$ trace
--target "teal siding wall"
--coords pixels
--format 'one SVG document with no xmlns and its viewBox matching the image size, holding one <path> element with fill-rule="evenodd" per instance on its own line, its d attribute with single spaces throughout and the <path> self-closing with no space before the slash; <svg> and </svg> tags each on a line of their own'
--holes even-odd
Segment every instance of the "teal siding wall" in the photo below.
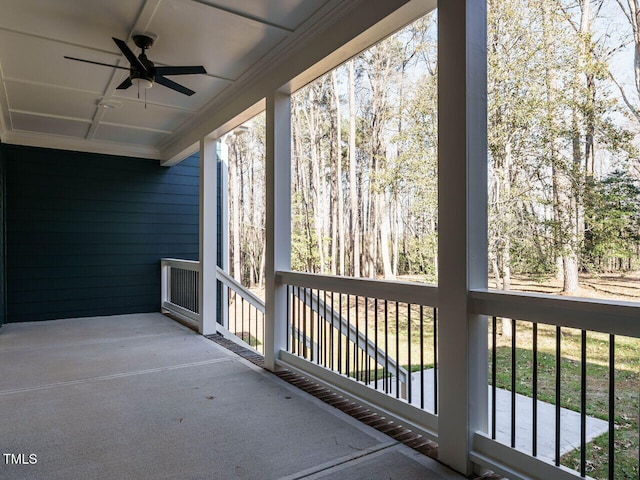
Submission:
<svg viewBox="0 0 640 480">
<path fill-rule="evenodd" d="M 160 311 L 160 258 L 173 257 L 196 260 L 198 256 L 198 158 L 196 154 L 173 168 L 160 167 L 158 161 L 23 147 L 5 146 L 6 174 L 6 246 L 7 322 L 32 321 L 74 317 Z"/>
</svg>

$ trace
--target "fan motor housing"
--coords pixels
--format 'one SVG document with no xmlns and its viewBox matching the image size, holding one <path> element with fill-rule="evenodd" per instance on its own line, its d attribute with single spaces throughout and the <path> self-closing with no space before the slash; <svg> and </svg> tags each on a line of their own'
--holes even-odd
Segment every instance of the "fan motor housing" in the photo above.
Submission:
<svg viewBox="0 0 640 480">
<path fill-rule="evenodd" d="M 154 45 L 155 38 L 154 38 L 150 36 L 141 34 L 136 34 L 138 35 L 133 35 L 132 38 L 135 44 L 140 48 L 144 50 L 149 48 Z"/>
</svg>

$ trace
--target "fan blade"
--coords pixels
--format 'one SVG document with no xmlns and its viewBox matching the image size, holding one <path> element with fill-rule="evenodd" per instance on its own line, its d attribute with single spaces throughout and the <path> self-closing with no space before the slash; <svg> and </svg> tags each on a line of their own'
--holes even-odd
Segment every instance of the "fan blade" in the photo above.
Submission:
<svg viewBox="0 0 640 480">
<path fill-rule="evenodd" d="M 203 66 L 164 66 L 162 67 L 155 67 L 156 73 L 160 75 L 178 75 L 201 74 L 206 74 L 207 72 Z"/>
<path fill-rule="evenodd" d="M 160 75 L 156 75 L 155 80 L 156 82 L 169 88 L 189 96 L 193 95 L 196 92 L 185 87 L 179 84 Z"/>
<path fill-rule="evenodd" d="M 133 67 L 137 70 L 141 72 L 146 72 L 147 70 L 141 62 L 130 49 L 125 42 L 119 39 L 112 37 L 112 38 L 116 44 Z"/>
<path fill-rule="evenodd" d="M 132 86 L 132 82 L 130 78 L 131 77 L 127 77 L 121 84 L 116 87 L 116 89 L 126 89 Z"/>
<path fill-rule="evenodd" d="M 87 60 L 68 56 L 64 56 L 64 58 L 72 60 L 77 61 L 93 64 L 103 66 L 120 69 L 129 70 L 129 67 L 124 67 L 117 65 L 112 65 L 104 63 Z"/>
</svg>

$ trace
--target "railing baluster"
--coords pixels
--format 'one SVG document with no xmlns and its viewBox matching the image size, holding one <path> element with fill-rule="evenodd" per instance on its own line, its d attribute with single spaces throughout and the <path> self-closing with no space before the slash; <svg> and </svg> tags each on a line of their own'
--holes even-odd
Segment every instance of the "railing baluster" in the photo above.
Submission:
<svg viewBox="0 0 640 480">
<path fill-rule="evenodd" d="M 560 466 L 560 433 L 561 411 L 561 327 L 556 327 L 556 376 L 555 415 L 556 419 L 555 428 L 555 465 Z"/>
<path fill-rule="evenodd" d="M 297 302 L 298 302 L 297 331 L 298 354 L 304 358 L 305 352 L 305 348 L 304 339 L 302 338 L 302 334 L 303 324 L 306 312 L 306 306 L 304 300 L 304 287 L 298 287 L 298 297 Z"/>
<path fill-rule="evenodd" d="M 316 328 L 319 323 L 319 318 L 320 318 L 318 306 L 316 301 L 316 309 L 313 308 L 314 300 L 314 296 L 313 289 L 311 289 L 311 298 L 310 300 L 312 307 L 311 311 L 312 315 L 310 327 L 311 331 L 313 354 L 312 359 L 319 365 L 319 330 Z M 319 289 L 317 289 L 316 299 L 319 299 Z M 316 320 L 314 323 L 314 319 Z"/>
<path fill-rule="evenodd" d="M 302 305 L 303 309 L 302 326 L 302 331 L 303 353 L 303 358 L 307 359 L 308 355 L 307 338 L 307 313 L 308 309 L 307 294 L 308 288 L 304 286 L 303 291 L 303 296 Z"/>
<path fill-rule="evenodd" d="M 192 311 L 194 311 L 194 306 L 193 302 L 194 298 L 193 293 L 194 289 L 193 287 L 194 283 L 194 279 L 195 271 L 187 271 L 186 274 L 188 287 L 187 294 L 187 302 L 186 302 L 189 306 L 188 308 Z"/>
<path fill-rule="evenodd" d="M 385 344 L 384 353 L 385 351 L 384 360 L 384 368 L 383 373 L 384 389 L 385 393 L 389 393 L 389 381 L 388 377 L 389 373 L 388 362 L 389 342 L 388 335 L 388 301 L 384 299 L 384 338 Z"/>
<path fill-rule="evenodd" d="M 407 353 L 408 357 L 407 378 L 407 400 L 410 405 L 412 401 L 412 378 L 411 373 L 412 371 L 411 354 L 411 304 L 407 303 Z M 396 360 L 399 361 L 399 359 Z"/>
<path fill-rule="evenodd" d="M 335 357 L 334 352 L 334 332 L 335 328 L 333 326 L 333 321 L 332 324 L 330 331 L 330 337 L 331 349 L 330 356 L 331 370 L 335 371 L 334 358 Z M 334 293 L 332 290 L 331 295 L 331 309 L 334 310 Z"/>
<path fill-rule="evenodd" d="M 497 422 L 496 415 L 496 393 L 497 365 L 496 367 L 497 359 L 497 319 L 495 315 L 492 318 L 492 373 L 491 371 L 492 379 L 491 385 L 492 399 L 491 409 L 492 415 L 491 437 L 494 441 L 496 438 L 496 426 Z"/>
<path fill-rule="evenodd" d="M 327 302 L 327 294 L 326 290 L 323 290 L 323 300 L 324 304 L 323 306 L 325 322 L 323 322 L 323 366 L 327 368 L 327 352 L 328 348 L 327 341 Z"/>
<path fill-rule="evenodd" d="M 243 337 L 246 333 L 247 338 L 245 341 L 244 337 L 243 340 L 251 346 L 251 304 L 247 302 L 247 331 L 243 333 Z M 244 309 L 243 308 L 243 312 L 244 314 Z M 244 301 L 244 296 L 243 299 Z"/>
<path fill-rule="evenodd" d="M 351 349 L 349 338 L 349 333 L 351 330 L 351 295 L 347 293 L 347 334 L 345 340 L 345 346 L 346 344 L 345 353 L 345 367 L 347 376 L 350 377 L 349 370 L 349 356 L 350 358 L 349 352 Z"/>
<path fill-rule="evenodd" d="M 354 368 L 355 376 L 356 380 L 361 381 L 362 375 L 359 370 L 360 366 L 359 357 L 361 350 L 359 347 L 360 325 L 359 324 L 359 301 L 360 297 L 356 295 L 355 300 L 355 320 L 356 336 L 354 344 Z"/>
<path fill-rule="evenodd" d="M 264 347 L 265 331 L 265 313 L 262 313 L 261 318 L 262 331 L 263 333 L 262 338 L 263 340 L 261 349 L 263 354 L 265 353 L 264 351 L 265 345 Z"/>
<path fill-rule="evenodd" d="M 338 372 L 342 374 L 342 293 L 338 293 L 338 310 L 339 314 L 338 331 Z"/>
<path fill-rule="evenodd" d="M 396 398 L 400 398 L 400 365 L 399 336 L 399 303 L 397 300 L 395 303 L 395 346 L 396 368 L 396 382 L 395 380 L 396 388 Z"/>
<path fill-rule="evenodd" d="M 230 287 L 227 287 L 227 321 L 226 326 L 231 332 L 230 319 L 231 313 L 231 309 L 229 308 L 231 300 L 231 291 Z"/>
<path fill-rule="evenodd" d="M 245 311 L 244 305 L 245 299 L 241 295 L 241 310 L 240 308 L 241 314 L 241 329 L 242 327 L 241 333 L 241 337 L 243 341 L 247 341 L 244 339 L 245 335 L 245 316 L 244 309 Z"/>
<path fill-rule="evenodd" d="M 298 312 L 299 305 L 298 304 L 298 299 L 296 293 L 298 287 L 292 285 L 291 300 L 292 304 L 291 305 L 292 314 L 291 319 L 291 353 L 295 355 L 298 353 L 296 335 L 297 335 L 296 328 L 296 324 Z"/>
<path fill-rule="evenodd" d="M 365 297 L 365 344 L 368 345 L 369 343 L 369 318 L 368 297 Z M 371 367 L 370 357 L 367 350 L 365 357 L 366 364 L 365 373 L 365 384 L 370 385 L 370 365 Z"/>
<path fill-rule="evenodd" d="M 512 339 L 511 360 L 511 447 L 515 449 L 516 435 L 516 357 L 517 353 L 516 334 L 516 320 L 512 319 L 511 320 Z"/>
<path fill-rule="evenodd" d="M 587 335 L 586 330 L 581 330 L 581 386 L 580 409 L 580 473 L 583 478 L 586 474 L 586 414 L 587 380 L 586 376 L 587 372 L 586 364 L 587 358 Z"/>
<path fill-rule="evenodd" d="M 286 322 L 286 351 L 291 352 L 291 343 L 290 339 L 291 329 L 291 320 L 292 322 L 291 315 L 291 285 L 287 285 L 286 288 L 287 293 L 286 314 L 287 321 Z"/>
<path fill-rule="evenodd" d="M 200 276 L 199 272 L 194 272 L 195 283 L 194 286 L 194 311 L 200 314 L 199 309 L 199 298 L 200 294 L 199 289 L 199 280 Z"/>
<path fill-rule="evenodd" d="M 374 297 L 374 342 L 375 348 L 374 352 L 375 358 L 374 366 L 375 370 L 375 376 L 374 385 L 376 390 L 378 390 L 378 330 L 378 299 Z"/>
<path fill-rule="evenodd" d="M 301 309 L 302 305 L 300 302 L 300 287 L 296 287 L 296 291 L 295 302 L 296 308 L 295 323 L 293 327 L 294 342 L 296 347 L 296 355 L 300 355 L 301 350 L 300 349 L 300 318 L 302 315 Z"/>
<path fill-rule="evenodd" d="M 537 457 L 537 440 L 538 418 L 538 400 L 537 402 L 538 394 L 538 324 L 533 322 L 533 356 L 532 365 L 533 369 L 532 382 L 532 400 L 533 404 L 532 413 L 532 455 Z"/>
<path fill-rule="evenodd" d="M 434 375 L 434 414 L 437 415 L 438 413 L 438 328 L 437 309 L 433 307 L 433 327 L 434 331 L 433 346 L 434 369 L 433 367 Z"/>
<path fill-rule="evenodd" d="M 253 310 L 254 314 L 254 343 L 256 350 L 258 345 L 257 345 L 258 325 L 258 317 L 257 313 L 258 313 L 257 309 L 251 305 L 250 306 L 252 312 Z"/>
<path fill-rule="evenodd" d="M 316 362 L 319 366 L 322 362 L 321 360 L 322 356 L 322 332 L 320 329 L 321 325 L 320 323 L 323 319 L 322 315 L 320 315 L 320 289 L 318 288 L 316 296 L 318 300 L 318 312 L 317 319 L 318 321 L 316 325 L 316 330 L 318 333 L 317 343 L 316 348 L 317 352 L 316 357 Z"/>
<path fill-rule="evenodd" d="M 308 343 L 308 352 L 309 360 L 313 362 L 314 354 L 314 338 L 313 325 L 314 321 L 313 298 L 313 288 L 309 288 L 308 290 L 307 302 L 309 311 L 309 315 L 308 320 L 305 324 L 306 338 L 305 343 Z"/>
<path fill-rule="evenodd" d="M 189 304 L 189 309 L 193 312 L 193 288 L 194 280 L 193 280 L 195 272 L 191 271 L 185 271 L 185 275 L 187 282 L 187 287 L 186 294 L 187 298 L 185 303 Z"/>
<path fill-rule="evenodd" d="M 608 453 L 608 478 L 611 480 L 615 479 L 615 336 L 610 333 L 609 340 L 609 412 L 608 410 L 609 424 Z"/>
<path fill-rule="evenodd" d="M 425 401 L 424 397 L 425 395 L 424 374 L 424 309 L 423 305 L 420 305 L 420 406 L 423 410 L 425 405 Z"/>
</svg>

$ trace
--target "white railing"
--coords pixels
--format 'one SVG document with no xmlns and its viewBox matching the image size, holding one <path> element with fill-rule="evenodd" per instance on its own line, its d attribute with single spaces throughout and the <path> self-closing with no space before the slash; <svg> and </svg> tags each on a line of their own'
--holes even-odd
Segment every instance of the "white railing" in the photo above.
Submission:
<svg viewBox="0 0 640 480">
<path fill-rule="evenodd" d="M 593 420 L 605 425 L 604 433 L 609 433 L 607 457 L 612 459 L 608 478 L 617 478 L 614 469 L 619 427 L 616 423 L 616 342 L 640 338 L 640 303 L 562 297 L 549 295 L 482 290 L 469 291 L 468 314 L 488 318 L 486 333 L 489 340 L 471 337 L 468 341 L 489 344 L 487 402 L 479 401 L 468 409 L 489 405 L 487 430 L 473 432 L 468 458 L 473 462 L 515 480 L 551 478 L 564 479 L 588 478 L 586 446 L 594 437 L 587 435 L 586 425 Z M 300 373 L 437 442 L 438 432 L 447 427 L 438 416 L 438 385 L 453 381 L 438 366 L 438 348 L 462 348 L 461 338 L 442 338 L 436 317 L 440 294 L 437 287 L 413 283 L 392 282 L 279 271 L 275 283 L 286 288 L 286 347 L 278 352 L 277 365 Z M 265 328 L 265 302 L 218 267 L 216 274 L 223 291 L 219 298 L 223 334 L 264 354 Z M 547 399 L 543 410 L 537 397 L 538 355 L 549 355 L 549 348 L 537 344 L 538 333 L 554 336 L 557 385 L 563 385 L 559 367 L 571 362 L 583 365 L 580 411 L 567 411 L 558 388 L 556 401 Z M 199 263 L 165 258 L 162 262 L 162 308 L 185 319 L 199 323 Z M 589 403 L 587 365 L 589 360 L 586 338 L 599 340 L 609 352 L 605 375 L 609 382 L 604 389 L 609 402 L 605 420 L 589 419 L 585 409 Z M 511 319 L 512 340 L 502 338 L 497 346 L 497 326 L 501 319 Z M 568 358 L 565 343 L 570 336 L 582 349 L 582 356 Z M 578 471 L 563 465 L 567 449 L 579 451 L 575 465 Z M 533 394 L 518 393 L 530 372 L 533 376 Z M 580 424 L 570 440 L 567 426 L 569 413 Z M 496 372 L 507 373 L 512 379 L 500 388 L 496 386 Z M 534 409 L 524 414 L 517 406 L 528 402 Z M 501 395 L 506 411 L 496 411 L 496 401 Z M 532 369 L 522 376 L 522 368 Z M 502 361 L 496 354 L 502 348 Z M 523 448 L 523 436 L 529 437 Z M 408 339 L 401 345 L 399 338 Z M 510 361 L 505 363 L 505 351 Z"/>
<path fill-rule="evenodd" d="M 394 282 L 279 271 L 276 280 L 279 284 L 287 286 L 287 348 L 279 352 L 278 366 L 297 371 L 358 401 L 370 408 L 432 439 L 437 439 L 438 422 L 437 417 L 437 335 L 436 324 L 437 290 L 434 286 L 405 282 Z"/>
<path fill-rule="evenodd" d="M 217 267 L 217 279 L 223 286 L 219 300 L 221 307 L 220 311 L 222 328 L 217 327 L 224 336 L 251 348 L 264 355 L 264 326 L 265 305 L 264 301 L 219 267 Z"/>
<path fill-rule="evenodd" d="M 199 284 L 200 276 L 200 263 L 196 261 L 183 260 L 177 259 L 161 259 L 161 308 L 175 315 L 184 320 L 199 326 L 201 322 L 200 311 L 200 288 Z"/>
<path fill-rule="evenodd" d="M 478 290 L 469 293 L 469 313 L 489 316 L 490 322 L 490 410 L 488 432 L 475 432 L 470 455 L 472 461 L 512 479 L 547 478 L 562 479 L 590 478 L 588 470 L 593 461 L 588 458 L 588 443 L 597 435 L 608 434 L 605 448 L 599 447 L 594 451 L 600 456 L 595 463 L 603 463 L 608 469 L 604 478 L 618 479 L 615 459 L 621 446 L 617 439 L 620 426 L 616 422 L 616 416 L 637 416 L 637 405 L 631 413 L 618 411 L 616 341 L 623 341 L 626 347 L 640 337 L 640 303 L 618 302 L 537 294 Z M 554 399 L 542 402 L 538 399 L 539 379 L 544 372 L 538 359 L 545 355 L 554 357 L 552 374 L 555 378 Z M 496 414 L 496 371 L 506 371 L 511 376 L 506 411 Z M 581 368 L 573 374 L 579 384 L 579 391 L 572 390 L 569 394 L 579 397 L 579 407 L 569 410 L 563 408 L 568 371 L 572 364 Z M 509 351 L 509 362 L 500 365 L 497 354 L 497 317 L 509 321 L 502 348 Z M 593 393 L 593 383 L 598 380 L 598 395 L 604 399 L 605 408 L 600 407 L 599 418 L 588 417 Z M 571 463 L 577 470 L 567 468 L 563 455 L 574 450 L 576 457 Z M 587 366 L 592 369 L 597 363 L 603 372 L 597 380 L 587 373 Z M 496 435 L 496 421 L 507 427 L 506 435 Z M 530 391 L 526 396 L 516 393 L 524 382 Z M 528 382 L 518 374 L 520 368 L 527 368 Z M 590 351 L 589 341 L 599 343 L 595 351 Z M 595 361 L 590 357 L 596 354 L 605 358 Z M 636 426 L 635 438 L 640 441 L 640 433 Z M 571 345 L 576 352 L 565 352 Z M 545 354 L 540 350 L 545 340 Z M 638 459 L 636 448 L 632 458 Z M 637 352 L 640 341 L 634 345 Z M 525 337 L 521 344 L 519 336 Z"/>
</svg>

